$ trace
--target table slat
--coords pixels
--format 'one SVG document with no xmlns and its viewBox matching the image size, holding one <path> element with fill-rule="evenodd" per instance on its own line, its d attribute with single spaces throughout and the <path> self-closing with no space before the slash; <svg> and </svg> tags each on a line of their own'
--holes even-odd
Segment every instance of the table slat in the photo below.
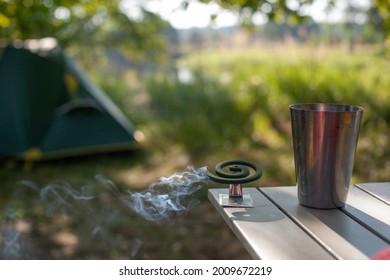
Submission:
<svg viewBox="0 0 390 280">
<path fill-rule="evenodd" d="M 380 236 L 388 243 L 390 244 L 390 207 L 385 203 L 381 201 L 364 191 L 357 187 L 353 186 L 350 189 L 348 194 L 347 203 L 344 208 L 342 208 L 343 211 L 368 228 L 375 232 Z"/>
<path fill-rule="evenodd" d="M 259 191 L 255 188 L 245 188 L 243 193 L 251 195 L 254 202 L 254 208 L 237 208 L 221 207 L 218 202 L 219 194 L 228 192 L 227 189 L 209 189 L 208 194 L 210 200 L 223 218 L 246 248 L 253 258 L 262 259 L 335 259 L 334 255 L 319 244 L 302 229 L 281 211 Z"/>
<path fill-rule="evenodd" d="M 314 238 L 339 259 L 367 259 L 380 250 L 388 246 L 386 242 L 372 233 L 372 232 L 341 211 L 337 209 L 324 210 L 311 208 L 303 206 L 298 203 L 296 187 L 264 187 L 259 190 L 277 205 L 281 207 L 286 214 L 308 232 Z M 381 203 L 378 199 L 378 204 Z"/>
<path fill-rule="evenodd" d="M 379 182 L 375 183 L 359 183 L 355 186 L 367 192 L 373 196 L 381 200 L 387 204 L 390 205 L 390 182 Z"/>
</svg>

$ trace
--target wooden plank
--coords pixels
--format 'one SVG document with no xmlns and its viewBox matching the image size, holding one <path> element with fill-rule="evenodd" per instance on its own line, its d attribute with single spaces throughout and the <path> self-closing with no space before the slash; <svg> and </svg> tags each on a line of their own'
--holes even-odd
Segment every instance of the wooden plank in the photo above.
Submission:
<svg viewBox="0 0 390 280">
<path fill-rule="evenodd" d="M 244 194 L 250 194 L 254 202 L 254 208 L 237 208 L 221 207 L 218 202 L 219 194 L 228 192 L 227 189 L 209 189 L 208 194 L 209 199 L 253 258 L 258 259 L 279 259 L 283 260 L 292 259 L 332 259 L 336 258 L 321 246 L 296 224 L 255 188 L 244 188 Z"/>
<path fill-rule="evenodd" d="M 369 230 L 338 209 L 332 209 L 328 210 L 316 209 L 303 206 L 298 203 L 296 187 L 269 187 L 260 189 L 267 197 L 282 208 L 285 214 L 289 216 L 299 224 L 314 238 L 333 254 L 340 259 L 368 259 L 374 254 L 380 250 L 388 246 L 388 244 Z"/>
<path fill-rule="evenodd" d="M 377 182 L 375 183 L 359 183 L 355 185 L 357 187 L 365 191 L 378 199 L 382 200 L 384 202 L 389 205 L 390 205 L 390 182 Z"/>
<path fill-rule="evenodd" d="M 347 202 L 346 206 L 342 210 L 347 214 L 354 218 L 354 219 L 374 232 L 384 240 L 390 244 L 390 206 L 355 186 L 350 188 L 348 195 Z"/>
</svg>

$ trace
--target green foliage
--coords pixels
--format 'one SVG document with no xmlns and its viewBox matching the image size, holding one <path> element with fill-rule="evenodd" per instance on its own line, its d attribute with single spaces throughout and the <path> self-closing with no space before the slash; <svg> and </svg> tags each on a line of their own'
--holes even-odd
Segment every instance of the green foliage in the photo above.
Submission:
<svg viewBox="0 0 390 280">
<path fill-rule="evenodd" d="M 148 84 L 151 97 L 152 111 L 155 116 L 155 121 L 160 124 L 159 137 L 168 143 L 181 144 L 194 159 L 206 157 L 212 153 L 226 156 L 235 154 L 240 155 L 244 148 L 247 152 L 246 157 L 256 156 L 256 151 L 261 150 L 263 154 L 258 160 L 267 155 L 273 157 L 275 152 L 279 154 L 279 159 L 292 157 L 291 150 L 290 120 L 288 106 L 293 103 L 306 103 L 315 102 L 353 104 L 363 106 L 365 111 L 361 132 L 363 145 L 363 158 L 372 157 L 371 161 L 378 165 L 382 164 L 390 157 L 389 153 L 383 150 L 379 157 L 371 152 L 377 148 L 367 144 L 370 138 L 388 139 L 390 123 L 390 96 L 388 92 L 390 80 L 384 69 L 390 69 L 387 61 L 365 50 L 355 55 L 346 55 L 343 51 L 325 50 L 314 51 L 306 48 L 274 51 L 251 51 L 203 52 L 189 56 L 180 63 L 194 72 L 193 81 L 184 85 L 180 81 L 154 80 Z M 279 177 L 285 172 L 285 181 L 292 176 L 291 162 L 282 168 L 268 158 L 265 169 L 272 172 L 279 169 Z M 358 162 L 356 175 L 365 178 L 369 172 L 360 167 Z M 385 177 L 385 172 L 381 172 L 381 178 Z M 380 145 L 376 140 L 371 141 Z"/>
<path fill-rule="evenodd" d="M 379 13 L 384 20 L 386 33 L 387 35 L 387 47 L 390 53 L 390 49 L 390 6 L 390 2 L 387 0 L 374 0 L 374 6 L 378 9 Z"/>
<path fill-rule="evenodd" d="M 160 36 L 165 24 L 158 15 L 146 11 L 140 5 L 139 10 L 141 19 L 130 18 L 120 4 L 121 0 L 91 0 L 81 1 L 59 0 L 0 0 L 0 39 L 8 41 L 21 40 L 48 37 L 54 37 L 59 40 L 62 46 L 66 47 L 70 45 L 77 46 L 115 46 L 133 57 L 146 56 L 150 58 L 154 56 L 156 52 L 164 49 L 164 40 Z"/>
<path fill-rule="evenodd" d="M 129 16 L 121 0 L 89 0 L 81 1 L 59 0 L 0 0 L 0 39 L 10 41 L 46 37 L 56 37 L 64 47 L 71 45 L 91 47 L 91 45 L 110 46 L 118 47 L 132 58 L 152 58 L 161 56 L 166 40 L 161 36 L 166 24 L 157 14 L 149 12 L 141 1 L 137 1 L 131 9 L 137 10 L 138 16 Z M 184 10 L 191 1 L 198 1 L 207 3 L 214 2 L 227 9 L 238 12 L 241 16 L 242 25 L 253 30 L 252 17 L 254 13 L 262 13 L 271 21 L 277 23 L 287 23 L 292 26 L 302 22 L 312 22 L 303 10 L 312 4 L 314 0 L 296 1 L 288 1 L 276 0 L 272 1 L 260 0 L 182 0 Z M 385 0 L 375 0 L 366 14 L 371 22 L 371 29 L 380 30 L 389 36 L 390 30 L 389 2 Z M 364 33 L 372 39 L 373 30 L 366 29 Z M 327 0 L 329 7 L 333 6 L 337 0 Z M 218 15 L 212 15 L 214 19 Z"/>
<path fill-rule="evenodd" d="M 247 116 L 240 113 L 240 109 L 236 105 L 236 100 L 233 92 L 222 86 L 217 81 L 208 78 L 200 73 L 194 73 L 196 82 L 188 84 L 166 80 L 158 81 L 154 80 L 149 83 L 149 91 L 151 95 L 151 108 L 156 117 L 156 121 L 164 122 L 162 134 L 173 142 L 180 143 L 195 157 L 200 156 L 225 147 L 229 147 L 237 143 L 242 136 L 243 130 L 247 129 L 244 124 L 247 122 Z M 229 125 L 232 129 L 225 129 Z"/>
<path fill-rule="evenodd" d="M 221 6 L 229 10 L 233 10 L 239 12 L 241 16 L 241 21 L 244 26 L 249 26 L 253 24 L 251 18 L 256 13 L 260 13 L 266 16 L 271 22 L 278 23 L 286 22 L 291 26 L 296 25 L 299 23 L 311 23 L 312 21 L 310 17 L 307 13 L 308 8 L 316 1 L 312 0 L 299 0 L 295 1 L 275 0 L 269 1 L 271 0 L 193 0 L 192 1 L 211 2 L 216 2 Z M 370 6 L 366 12 L 357 1 L 347 1 L 347 13 L 352 13 L 352 14 L 346 16 L 356 21 L 355 15 L 359 14 L 365 14 L 370 25 L 376 27 L 376 31 L 381 30 L 386 34 L 387 40 L 387 49 L 389 49 L 390 31 L 390 2 L 387 0 L 375 0 L 370 2 Z M 331 10 L 340 0 L 325 0 L 324 2 L 328 10 Z M 346 22 L 347 25 L 351 24 L 348 18 Z M 192 0 L 186 0 L 183 2 L 187 2 Z M 357 14 L 353 14 L 353 10 Z"/>
</svg>

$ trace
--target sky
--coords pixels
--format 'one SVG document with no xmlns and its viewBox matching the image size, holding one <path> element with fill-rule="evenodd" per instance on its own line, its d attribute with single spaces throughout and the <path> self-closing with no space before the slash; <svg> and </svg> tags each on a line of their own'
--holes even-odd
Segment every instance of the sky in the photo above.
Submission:
<svg viewBox="0 0 390 280">
<path fill-rule="evenodd" d="M 160 14 L 162 18 L 170 22 L 173 27 L 179 29 L 183 29 L 195 27 L 206 27 L 210 25 L 210 17 L 214 14 L 219 14 L 219 15 L 215 23 L 215 27 L 219 27 L 233 25 L 237 24 L 238 17 L 234 13 L 221 9 L 216 3 L 206 4 L 199 3 L 195 1 L 190 4 L 185 11 L 181 6 L 181 0 L 151 0 L 147 1 L 139 0 L 122 0 L 122 9 L 133 18 L 137 18 L 140 14 L 139 7 L 138 9 L 139 3 L 146 7 L 149 11 Z"/>
<path fill-rule="evenodd" d="M 206 27 L 210 25 L 211 21 L 210 17 L 214 14 L 219 14 L 215 22 L 215 27 L 219 27 L 233 25 L 237 24 L 238 16 L 232 12 L 224 10 L 214 3 L 204 4 L 196 2 L 190 3 L 186 10 L 180 9 L 180 0 L 156 0 L 154 5 L 152 6 L 153 10 L 158 12 L 164 19 L 169 21 L 174 28 L 181 29 L 195 27 Z"/>
<path fill-rule="evenodd" d="M 219 27 L 230 26 L 238 24 L 238 16 L 233 12 L 224 10 L 214 3 L 204 4 L 194 1 L 190 3 L 186 10 L 182 9 L 180 6 L 181 0 L 151 0 L 147 1 L 139 0 L 122 0 L 122 7 L 131 16 L 136 18 L 139 14 L 139 10 L 137 7 L 137 3 L 142 3 L 150 11 L 160 14 L 162 18 L 170 22 L 173 27 L 177 29 L 183 29 L 195 27 L 201 28 L 211 26 L 217 28 Z M 342 20 L 343 16 L 342 12 L 345 7 L 345 0 L 338 0 L 336 7 L 331 13 L 326 13 L 326 0 L 316 0 L 309 10 L 305 12 L 312 16 L 316 21 L 321 22 L 327 21 L 332 22 L 336 22 Z M 255 15 L 254 20 L 255 24 L 261 24 L 266 22 L 265 17 L 261 15 Z M 288 6 L 293 7 L 297 4 L 297 0 L 286 0 Z M 367 5 L 370 0 L 354 0 L 361 5 Z M 214 23 L 211 23 L 211 16 L 215 14 L 219 14 Z"/>
</svg>

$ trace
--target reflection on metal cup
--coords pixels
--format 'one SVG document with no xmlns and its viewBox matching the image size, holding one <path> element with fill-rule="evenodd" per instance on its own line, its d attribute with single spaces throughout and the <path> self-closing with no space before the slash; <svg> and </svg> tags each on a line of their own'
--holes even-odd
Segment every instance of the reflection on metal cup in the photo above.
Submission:
<svg viewBox="0 0 390 280">
<path fill-rule="evenodd" d="M 358 106 L 334 104 L 312 103 L 314 104 L 296 104 L 290 105 L 291 123 L 295 165 L 295 171 L 299 202 L 303 205 L 316 208 L 330 209 L 344 206 L 347 198 L 353 168 L 354 160 L 363 108 Z"/>
</svg>

